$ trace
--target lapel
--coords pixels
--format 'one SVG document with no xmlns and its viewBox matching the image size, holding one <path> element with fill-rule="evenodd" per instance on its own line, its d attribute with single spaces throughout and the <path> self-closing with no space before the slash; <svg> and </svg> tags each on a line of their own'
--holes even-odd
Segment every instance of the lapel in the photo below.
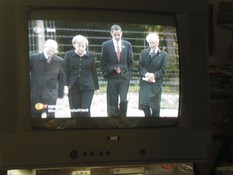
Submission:
<svg viewBox="0 0 233 175">
<path fill-rule="evenodd" d="M 120 51 L 121 51 L 120 54 L 120 58 L 122 58 L 123 48 L 123 40 L 121 40 L 120 48 L 121 46 Z"/>
<path fill-rule="evenodd" d="M 43 52 L 39 54 L 39 61 L 46 61 L 46 58 Z"/>
</svg>

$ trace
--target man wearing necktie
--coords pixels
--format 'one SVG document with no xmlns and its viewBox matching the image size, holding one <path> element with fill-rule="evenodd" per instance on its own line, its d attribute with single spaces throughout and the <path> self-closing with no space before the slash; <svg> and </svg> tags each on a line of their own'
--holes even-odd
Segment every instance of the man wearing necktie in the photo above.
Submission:
<svg viewBox="0 0 233 175">
<path fill-rule="evenodd" d="M 55 54 L 59 53 L 58 52 L 58 45 L 56 41 L 51 39 L 45 41 L 43 47 L 43 51 L 39 53 L 31 54 L 29 59 L 30 63 L 30 81 L 31 103 L 32 118 L 55 118 L 55 108 L 56 102 L 58 98 L 63 98 L 64 94 L 65 77 L 64 70 L 64 59 Z M 47 106 L 46 108 L 40 109 L 37 108 L 38 104 L 41 104 Z"/>
<path fill-rule="evenodd" d="M 144 113 L 146 117 L 159 117 L 160 115 L 160 106 L 162 90 L 163 78 L 166 72 L 167 62 L 167 54 L 166 52 L 159 49 L 159 37 L 157 33 L 151 33 L 147 35 L 146 40 L 149 44 L 149 48 L 143 49 L 140 55 L 139 68 L 139 73 L 141 77 L 140 81 L 139 98 L 139 109 L 143 110 Z"/>
<path fill-rule="evenodd" d="M 125 117 L 127 113 L 127 97 L 130 81 L 132 77 L 133 69 L 133 57 L 132 44 L 127 41 L 122 39 L 122 28 L 118 25 L 112 25 L 110 32 L 112 39 L 107 41 L 102 44 L 101 59 L 101 70 L 104 78 L 106 78 L 108 82 L 107 89 L 107 111 L 109 117 L 121 117 L 119 116 Z M 119 100 L 117 100 L 120 99 L 120 103 Z"/>
</svg>

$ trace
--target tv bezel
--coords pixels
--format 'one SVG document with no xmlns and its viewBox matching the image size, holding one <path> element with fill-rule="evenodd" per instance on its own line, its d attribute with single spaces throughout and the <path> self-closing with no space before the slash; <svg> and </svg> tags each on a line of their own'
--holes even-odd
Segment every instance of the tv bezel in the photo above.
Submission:
<svg viewBox="0 0 233 175">
<path fill-rule="evenodd" d="M 152 7 L 149 0 L 143 4 L 135 2 L 133 7 L 130 0 L 125 0 L 126 6 L 122 7 L 118 5 L 106 1 L 96 2 L 88 1 L 80 3 L 71 1 L 60 0 L 56 4 L 47 1 L 37 2 L 21 1 L 12 5 L 12 2 L 6 5 L 13 11 L 15 20 L 10 18 L 13 22 L 10 30 L 15 33 L 9 38 L 17 42 L 18 47 L 13 49 L 17 56 L 14 60 L 17 74 L 15 76 L 17 83 L 15 89 L 16 93 L 15 114 L 10 121 L 1 120 L 6 126 L 0 131 L 0 146 L 1 158 L 0 167 L 9 169 L 16 168 L 64 167 L 80 165 L 105 165 L 131 163 L 168 162 L 198 161 L 207 159 L 207 147 L 211 142 L 211 138 L 208 111 L 208 64 L 207 57 L 208 53 L 207 22 L 207 1 L 201 0 L 192 2 L 167 0 L 153 3 L 158 7 Z M 111 10 L 120 11 L 124 11 L 124 13 L 151 14 L 149 13 L 171 14 L 175 15 L 177 20 L 181 66 L 181 99 L 181 114 L 177 125 L 169 127 L 146 128 L 130 129 L 102 129 L 98 130 L 92 129 L 84 130 L 54 131 L 42 130 L 34 132 L 31 127 L 29 91 L 28 58 L 27 24 L 30 18 L 30 12 L 39 10 L 41 11 L 60 10 L 61 7 L 73 12 L 74 8 L 86 10 L 91 13 L 98 11 L 105 13 L 108 18 L 111 16 Z M 6 47 L 11 47 L 10 42 L 6 42 Z M 3 55 L 7 55 L 7 51 L 3 51 Z M 9 14 L 4 9 L 3 13 Z M 1 6 L 5 7 L 5 3 Z M 6 92 L 10 93 L 10 89 Z"/>
</svg>

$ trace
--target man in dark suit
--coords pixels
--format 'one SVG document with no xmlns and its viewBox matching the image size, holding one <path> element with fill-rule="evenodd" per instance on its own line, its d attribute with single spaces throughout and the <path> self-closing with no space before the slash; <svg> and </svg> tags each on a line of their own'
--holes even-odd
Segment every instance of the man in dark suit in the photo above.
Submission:
<svg viewBox="0 0 233 175">
<path fill-rule="evenodd" d="M 101 68 L 103 76 L 108 79 L 107 92 L 107 108 L 108 116 L 118 117 L 119 116 L 125 117 L 127 113 L 127 95 L 131 77 L 132 79 L 133 65 L 133 57 L 132 44 L 127 41 L 122 39 L 122 28 L 118 25 L 113 25 L 110 32 L 112 39 L 107 41 L 102 44 L 101 59 Z M 120 103 L 117 101 L 120 97 Z"/>
<path fill-rule="evenodd" d="M 139 100 L 139 109 L 143 110 L 144 113 L 146 117 L 159 117 L 160 115 L 160 108 L 162 89 L 164 74 L 165 76 L 166 70 L 168 57 L 166 52 L 162 50 L 159 49 L 159 37 L 158 33 L 154 32 L 153 33 L 149 33 L 146 38 L 146 40 L 149 44 L 149 48 L 147 48 L 141 51 L 140 57 L 139 68 L 139 73 L 141 77 L 140 81 Z"/>
<path fill-rule="evenodd" d="M 49 117 L 54 118 L 55 116 L 55 108 L 56 102 L 58 98 L 63 98 L 64 92 L 65 77 L 64 70 L 64 60 L 60 57 L 56 55 L 58 47 L 57 42 L 53 40 L 49 39 L 49 40 L 45 41 L 43 48 L 43 52 L 30 55 L 30 84 L 32 117 L 37 118 L 45 118 Z"/>
</svg>

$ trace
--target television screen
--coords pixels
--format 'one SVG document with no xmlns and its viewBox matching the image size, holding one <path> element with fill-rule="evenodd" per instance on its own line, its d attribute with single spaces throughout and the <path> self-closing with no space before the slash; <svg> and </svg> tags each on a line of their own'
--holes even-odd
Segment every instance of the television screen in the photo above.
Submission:
<svg viewBox="0 0 233 175">
<path fill-rule="evenodd" d="M 49 19 L 41 17 L 32 18 L 28 22 L 29 55 L 31 107 L 32 127 L 35 128 L 66 129 L 73 128 L 135 128 L 173 125 L 177 122 L 179 117 L 180 86 L 179 48 L 176 22 L 174 16 L 164 15 L 157 15 L 151 14 L 151 18 L 144 21 L 139 22 L 135 20 L 128 22 L 122 20 L 110 21 L 98 20 L 94 21 L 87 18 L 82 18 L 77 20 L 57 19 Z M 115 99 L 109 96 L 115 93 L 110 87 L 110 78 L 103 75 L 103 53 L 104 48 L 103 43 L 114 38 L 110 30 L 113 25 L 117 25 L 121 27 L 122 35 L 121 39 L 131 44 L 131 63 L 127 62 L 128 69 L 131 69 L 132 75 L 129 81 L 128 91 L 125 91 L 127 97 L 122 97 L 119 93 Z M 43 61 L 39 62 L 35 61 L 39 54 L 45 55 L 45 43 L 49 40 L 54 40 L 58 51 L 54 54 L 64 61 L 60 63 L 62 71 L 58 68 L 53 68 L 57 65 L 52 61 L 48 63 Z M 75 46 L 73 41 L 76 36 L 81 36 L 87 39 L 87 43 L 85 51 L 87 56 L 82 58 L 76 53 L 74 57 L 75 62 L 70 60 L 69 52 L 75 53 Z M 155 32 L 159 35 L 158 47 L 159 51 L 155 57 L 151 56 L 149 43 L 146 39 L 147 35 Z M 109 115 L 109 104 L 115 102 L 119 111 L 125 108 L 125 115 L 117 114 L 114 116 Z M 152 73 L 158 77 L 156 82 L 146 82 L 142 74 L 142 69 Z M 143 50 L 148 52 L 151 58 L 149 61 L 162 58 L 162 60 L 149 62 L 149 67 L 144 64 L 142 53 Z M 145 102 L 146 96 L 151 99 L 147 101 L 152 117 L 148 116 L 141 107 Z M 94 68 L 84 64 L 84 60 L 90 53 L 93 58 Z M 122 86 L 118 84 L 113 84 L 114 88 L 118 89 Z M 124 50 L 128 45 L 122 44 L 122 54 Z M 90 80 L 87 73 L 89 69 L 92 75 Z M 95 87 L 91 89 L 93 78 L 95 82 Z M 121 101 L 125 98 L 127 101 L 125 106 Z M 153 116 L 153 113 L 157 108 L 158 114 Z M 109 69 L 111 63 L 106 63 Z M 91 95 L 84 95 L 89 91 Z M 83 62 L 82 66 L 82 61 L 78 61 L 79 57 Z M 124 76 L 124 80 L 128 81 Z"/>
</svg>

